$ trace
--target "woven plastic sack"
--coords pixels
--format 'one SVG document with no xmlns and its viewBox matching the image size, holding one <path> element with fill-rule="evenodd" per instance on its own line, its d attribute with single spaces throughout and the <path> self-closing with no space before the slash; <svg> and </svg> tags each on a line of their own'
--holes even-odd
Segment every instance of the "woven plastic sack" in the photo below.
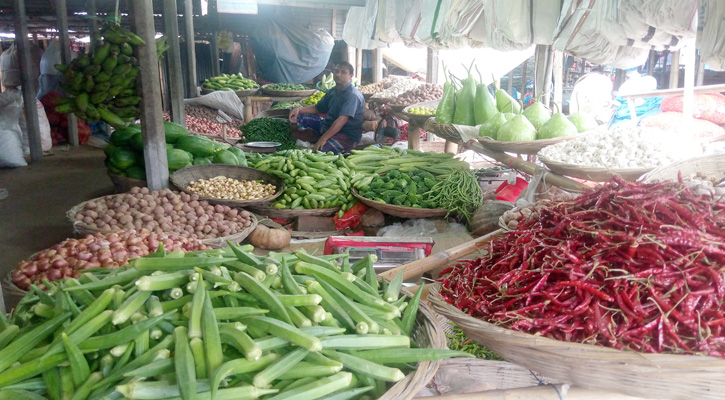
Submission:
<svg viewBox="0 0 725 400">
<path fill-rule="evenodd" d="M 375 27 L 376 36 L 381 41 L 387 43 L 391 43 L 399 41 L 400 39 L 397 29 L 396 22 L 396 2 L 393 0 L 379 0 L 378 5 L 378 12 Z"/>
<path fill-rule="evenodd" d="M 702 59 L 710 68 L 718 70 L 725 70 L 725 34 L 725 3 L 721 0 L 699 0 L 699 5 L 697 39 L 697 47 L 700 51 Z"/>
<path fill-rule="evenodd" d="M 401 39 L 407 43 L 415 43 L 414 39 L 414 35 L 418 27 L 418 23 L 421 17 L 421 0 L 401 0 L 396 2 L 396 9 L 395 13 L 396 17 L 396 29 Z"/>
<path fill-rule="evenodd" d="M 211 93 L 197 97 L 183 100 L 185 105 L 199 106 L 203 106 L 222 111 L 233 117 L 244 120 L 244 105 L 235 92 L 231 91 L 215 91 Z"/>
<path fill-rule="evenodd" d="M 367 0 L 366 7 L 351 7 L 348 12 L 345 24 L 343 30 L 343 39 L 349 46 L 364 49 L 373 49 L 381 47 L 385 47 L 385 44 L 374 38 L 375 28 L 375 24 L 378 8 L 378 0 Z"/>
<path fill-rule="evenodd" d="M 694 96 L 693 113 L 693 117 L 699 119 L 706 120 L 718 125 L 725 125 L 725 96 L 718 93 L 712 93 L 710 94 L 702 94 Z M 684 104 L 684 96 L 670 96 L 663 99 L 661 107 L 662 111 L 666 111 L 683 112 Z"/>
<path fill-rule="evenodd" d="M 19 118 L 22 111 L 23 102 L 22 97 L 18 91 L 10 90 L 0 93 L 0 168 L 12 168 L 16 167 L 27 166 L 27 162 L 24 160 L 21 138 L 22 133 L 18 124 Z"/>
</svg>

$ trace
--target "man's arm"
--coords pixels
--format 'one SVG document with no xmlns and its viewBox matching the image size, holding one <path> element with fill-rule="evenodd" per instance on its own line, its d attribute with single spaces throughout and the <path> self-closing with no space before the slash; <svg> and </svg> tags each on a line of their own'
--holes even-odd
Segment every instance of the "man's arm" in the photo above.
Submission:
<svg viewBox="0 0 725 400">
<path fill-rule="evenodd" d="M 321 149 L 327 141 L 340 131 L 340 130 L 347 122 L 350 117 L 346 115 L 342 115 L 337 118 L 326 132 L 322 136 L 314 146 L 313 151 L 317 151 Z"/>
<path fill-rule="evenodd" d="M 294 123 L 297 123 L 297 118 L 299 114 L 314 114 L 318 113 L 318 111 L 315 105 L 314 105 L 303 107 L 292 109 L 289 115 L 289 120 Z"/>
</svg>

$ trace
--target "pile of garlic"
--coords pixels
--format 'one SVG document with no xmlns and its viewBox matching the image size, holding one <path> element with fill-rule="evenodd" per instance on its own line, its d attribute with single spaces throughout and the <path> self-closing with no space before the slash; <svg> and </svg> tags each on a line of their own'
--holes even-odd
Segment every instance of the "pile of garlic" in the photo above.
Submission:
<svg viewBox="0 0 725 400">
<path fill-rule="evenodd" d="M 394 98 L 399 96 L 426 83 L 415 79 L 397 79 L 393 81 L 391 86 L 381 91 L 374 94 L 371 98 Z"/>
<path fill-rule="evenodd" d="M 696 156 L 702 154 L 702 148 L 691 143 L 685 143 L 675 137 L 665 135 L 662 131 L 651 128 L 643 128 L 627 126 L 610 131 L 600 130 L 573 140 L 561 142 L 544 148 L 537 154 L 542 158 L 549 161 L 578 165 L 586 167 L 615 169 L 650 168 L 668 164 L 678 160 Z"/>
</svg>

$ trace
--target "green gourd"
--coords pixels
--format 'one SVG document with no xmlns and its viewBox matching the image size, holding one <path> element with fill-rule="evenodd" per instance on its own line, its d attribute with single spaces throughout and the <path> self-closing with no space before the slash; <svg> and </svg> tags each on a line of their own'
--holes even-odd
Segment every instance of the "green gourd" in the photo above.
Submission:
<svg viewBox="0 0 725 400">
<path fill-rule="evenodd" d="M 559 111 L 557 104 L 555 102 L 556 111 L 547 122 L 540 127 L 537 134 L 537 139 L 549 139 L 564 136 L 574 135 L 578 133 L 577 127 Z"/>
<path fill-rule="evenodd" d="M 521 105 L 509 94 L 504 90 L 500 88 L 495 88 L 495 95 L 496 103 L 498 110 L 502 111 L 507 110 L 513 107 L 513 112 L 517 114 L 521 111 Z"/>
<path fill-rule="evenodd" d="M 571 121 L 577 129 L 579 133 L 594 129 L 598 127 L 596 120 L 590 115 L 586 113 L 580 112 L 576 112 L 568 117 L 569 121 Z"/>
<path fill-rule="evenodd" d="M 503 113 L 499 112 L 492 117 L 487 121 L 480 125 L 479 130 L 479 137 L 489 137 L 496 140 L 498 131 L 507 121 Z"/>
<path fill-rule="evenodd" d="M 475 67 L 479 75 L 479 83 L 476 88 L 474 107 L 474 117 L 476 125 L 480 125 L 488 121 L 498 113 L 494 97 L 493 97 L 488 89 L 488 86 L 483 83 L 482 78 L 477 66 Z"/>
<path fill-rule="evenodd" d="M 476 84 L 474 79 L 471 74 L 471 71 L 473 64 L 467 69 L 468 75 L 466 78 L 461 81 L 461 88 L 456 94 L 456 104 L 453 122 L 454 124 L 472 126 L 476 124 L 475 120 L 474 107 L 476 92 Z"/>
<path fill-rule="evenodd" d="M 531 141 L 536 140 L 537 132 L 533 125 L 519 112 L 520 113 L 508 121 L 497 131 L 497 140 L 502 141 Z"/>
<path fill-rule="evenodd" d="M 542 93 L 539 97 L 537 101 L 523 111 L 523 114 L 531 123 L 537 130 L 545 123 L 551 118 L 551 113 L 549 109 L 541 102 L 541 98 L 544 94 Z"/>
</svg>

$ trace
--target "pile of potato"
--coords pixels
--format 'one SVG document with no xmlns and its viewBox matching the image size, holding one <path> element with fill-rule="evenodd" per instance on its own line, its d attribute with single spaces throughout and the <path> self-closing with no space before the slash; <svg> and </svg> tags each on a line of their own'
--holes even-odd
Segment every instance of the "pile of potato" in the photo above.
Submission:
<svg viewBox="0 0 725 400">
<path fill-rule="evenodd" d="M 395 105 L 409 105 L 427 101 L 440 99 L 443 94 L 443 89 L 441 85 L 430 83 L 425 83 L 411 90 L 410 90 L 395 98 L 391 103 Z"/>
<path fill-rule="evenodd" d="M 146 188 L 135 187 L 128 193 L 108 196 L 87 202 L 82 210 L 75 215 L 75 220 L 84 223 L 89 227 L 109 231 L 136 229 L 144 229 L 158 233 L 174 233 L 180 236 L 201 239 L 210 239 L 232 235 L 240 232 L 251 225 L 252 219 L 250 212 L 219 205 L 211 205 L 205 201 L 200 201 L 198 195 L 175 192 L 168 189 L 157 191 L 150 191 Z"/>
</svg>

